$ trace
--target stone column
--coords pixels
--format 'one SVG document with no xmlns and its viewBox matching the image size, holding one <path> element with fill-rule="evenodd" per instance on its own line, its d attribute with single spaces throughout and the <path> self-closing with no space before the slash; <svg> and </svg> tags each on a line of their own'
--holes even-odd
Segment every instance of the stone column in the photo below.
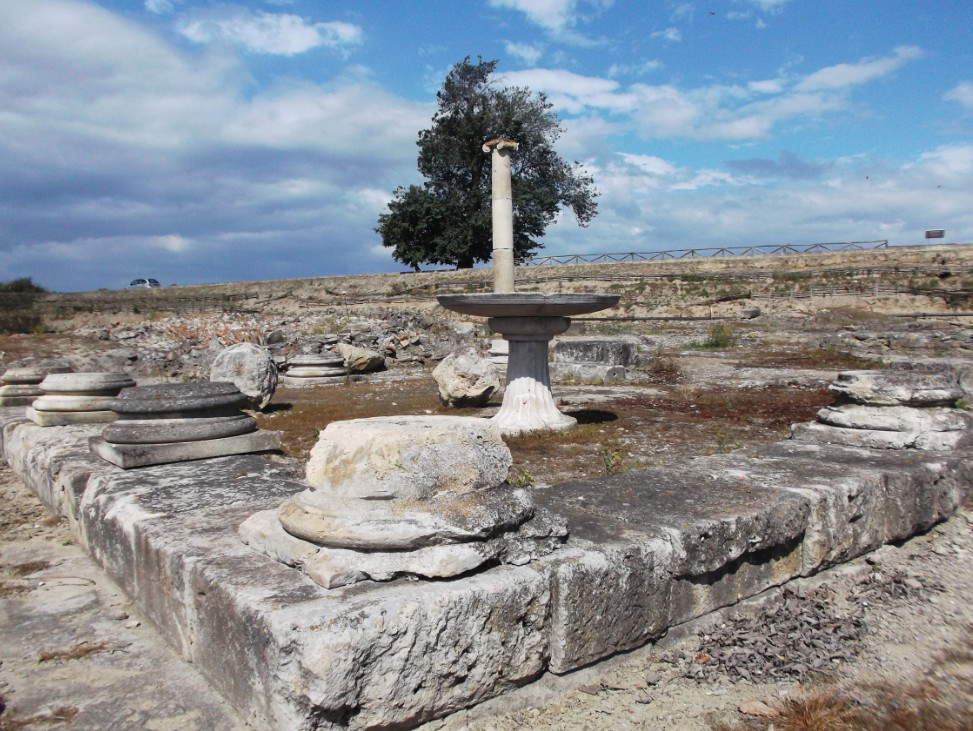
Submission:
<svg viewBox="0 0 973 731">
<path fill-rule="evenodd" d="M 510 153 L 518 149 L 518 143 L 512 140 L 496 138 L 485 143 L 482 148 L 485 153 L 491 153 L 492 177 L 492 229 L 494 280 L 494 293 L 514 292 L 513 231 Z"/>
<path fill-rule="evenodd" d="M 553 337 L 566 331 L 571 323 L 568 317 L 497 317 L 489 319 L 488 324 L 491 329 L 502 334 L 510 346 L 505 394 L 501 408 L 492 419 L 504 435 L 514 435 L 534 431 L 562 430 L 574 426 L 577 420 L 558 411 L 551 392 L 548 359 L 548 344 Z"/>
</svg>

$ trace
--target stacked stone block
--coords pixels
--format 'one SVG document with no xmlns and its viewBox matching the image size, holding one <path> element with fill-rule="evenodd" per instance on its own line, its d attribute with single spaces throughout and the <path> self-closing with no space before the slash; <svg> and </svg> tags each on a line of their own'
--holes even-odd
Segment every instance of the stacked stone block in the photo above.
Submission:
<svg viewBox="0 0 973 731">
<path fill-rule="evenodd" d="M 283 374 L 281 378 L 281 384 L 291 386 L 300 386 L 344 382 L 348 374 L 343 355 L 327 352 L 319 354 L 304 354 L 291 357 L 283 365 Z"/>
<path fill-rule="evenodd" d="M 0 378 L 0 382 L 4 384 L 0 389 L 0 407 L 30 406 L 33 401 L 44 393 L 39 385 L 49 373 L 60 373 L 69 372 L 71 368 L 63 367 L 18 367 L 7 369 Z"/>
<path fill-rule="evenodd" d="M 165 384 L 124 389 L 110 404 L 110 409 L 118 415 L 118 420 L 106 427 L 101 436 L 90 439 L 90 448 L 93 453 L 122 468 L 129 468 L 245 453 L 280 449 L 280 432 L 258 431 L 254 418 L 239 411 L 248 399 L 234 384 L 226 382 L 189 384 Z"/>
<path fill-rule="evenodd" d="M 840 373 L 828 389 L 836 396 L 836 403 L 818 410 L 816 422 L 797 424 L 792 427 L 792 438 L 800 441 L 821 442 L 845 446 L 884 449 L 952 450 L 966 437 L 972 419 L 968 411 L 955 407 L 965 394 L 957 375 L 951 372 L 925 373 L 900 370 L 896 371 L 850 371 Z"/>
<path fill-rule="evenodd" d="M 113 422 L 116 417 L 109 405 L 123 388 L 134 386 L 136 382 L 125 373 L 103 372 L 54 373 L 46 376 L 39 386 L 43 393 L 26 408 L 26 416 L 40 426 L 62 426 L 66 425 Z"/>
</svg>

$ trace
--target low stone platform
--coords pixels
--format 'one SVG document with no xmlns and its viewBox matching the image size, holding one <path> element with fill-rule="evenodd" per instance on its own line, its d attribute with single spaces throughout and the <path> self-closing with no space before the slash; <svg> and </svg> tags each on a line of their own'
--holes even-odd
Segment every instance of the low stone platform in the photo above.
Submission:
<svg viewBox="0 0 973 731">
<path fill-rule="evenodd" d="M 535 502 L 567 520 L 570 535 L 563 549 L 524 566 L 494 566 L 450 580 L 417 581 L 407 575 L 386 584 L 367 582 L 329 591 L 297 571 L 251 550 L 237 537 L 237 526 L 251 515 L 305 489 L 302 464 L 263 455 L 227 457 L 125 472 L 90 455 L 86 441 L 100 430 L 98 426 L 38 427 L 24 420 L 22 409 L 0 409 L 1 454 L 51 509 L 66 516 L 89 552 L 136 602 L 170 642 L 254 725 L 278 729 L 409 727 L 490 698 L 550 672 L 565 673 L 660 637 L 672 626 L 921 531 L 948 517 L 973 491 L 973 452 L 965 439 L 952 451 L 862 449 L 787 440 L 758 449 L 698 459 L 669 467 L 566 483 L 533 492 Z"/>
</svg>

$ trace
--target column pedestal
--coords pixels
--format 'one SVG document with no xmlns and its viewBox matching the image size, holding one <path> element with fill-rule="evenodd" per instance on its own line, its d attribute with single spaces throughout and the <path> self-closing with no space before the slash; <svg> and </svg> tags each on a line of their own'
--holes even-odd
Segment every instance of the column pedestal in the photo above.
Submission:
<svg viewBox="0 0 973 731">
<path fill-rule="evenodd" d="M 553 337 L 566 331 L 570 324 L 570 318 L 553 316 L 523 317 L 491 317 L 488 322 L 491 329 L 502 334 L 509 344 L 506 388 L 501 408 L 492 420 L 504 435 L 511 436 L 536 431 L 551 431 L 567 429 L 575 425 L 577 420 L 557 410 L 551 391 L 548 358 L 548 344 Z"/>
</svg>

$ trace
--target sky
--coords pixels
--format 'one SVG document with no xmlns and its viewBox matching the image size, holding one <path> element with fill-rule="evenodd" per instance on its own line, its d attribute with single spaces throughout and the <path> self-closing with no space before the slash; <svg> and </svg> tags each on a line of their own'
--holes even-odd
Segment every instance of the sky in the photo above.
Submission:
<svg viewBox="0 0 973 731">
<path fill-rule="evenodd" d="M 973 242 L 973 3 L 968 0 L 454 0 L 330 2 L 323 0 L 0 0 L 0 282 L 24 276 L 58 291 L 124 287 L 135 277 L 155 277 L 165 284 L 402 271 L 373 229 L 397 186 L 418 183 L 416 133 L 430 124 L 437 90 L 450 67 L 464 57 L 498 59 L 497 86 L 525 86 L 548 95 L 563 125 L 559 154 L 588 168 L 600 193 L 599 215 L 583 229 L 567 211 L 546 231 L 543 254 L 645 251 L 695 247 L 888 239 L 893 245 L 922 243 L 925 229 L 944 228 L 947 242 Z"/>
</svg>

